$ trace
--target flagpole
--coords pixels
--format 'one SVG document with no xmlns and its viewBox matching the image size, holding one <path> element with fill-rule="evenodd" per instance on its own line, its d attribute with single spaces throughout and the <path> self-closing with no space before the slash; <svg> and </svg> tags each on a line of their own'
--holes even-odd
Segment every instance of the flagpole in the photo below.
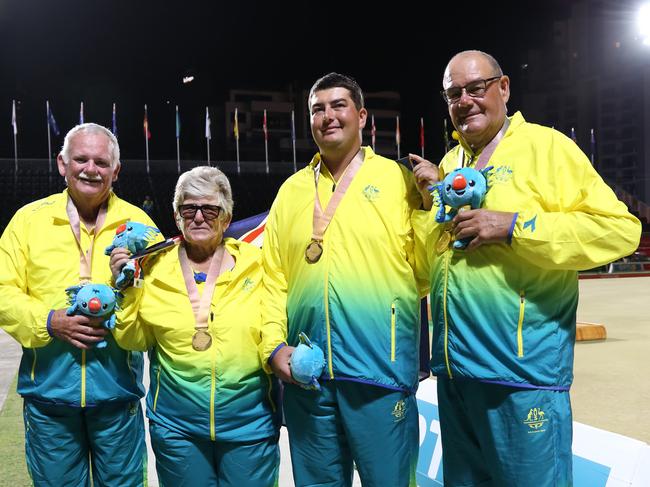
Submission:
<svg viewBox="0 0 650 487">
<path fill-rule="evenodd" d="M 146 168 L 148 176 L 150 174 L 149 153 L 149 146 L 148 142 L 149 138 L 149 132 L 148 119 L 147 106 L 145 103 L 144 107 L 145 113 L 145 128 L 144 135 L 145 139 L 146 163 Z"/>
<path fill-rule="evenodd" d="M 594 166 L 595 160 L 595 139 L 594 130 L 595 129 L 591 128 L 590 139 L 590 158 L 592 166 Z"/>
<path fill-rule="evenodd" d="M 371 140 L 373 152 L 377 153 L 376 152 L 376 128 L 375 124 L 374 113 L 371 117 Z"/>
<path fill-rule="evenodd" d="M 176 138 L 177 160 L 177 171 L 179 175 L 181 171 L 180 162 L 180 122 L 178 105 L 176 105 Z"/>
<path fill-rule="evenodd" d="M 444 131 L 443 137 L 445 148 L 445 155 L 450 149 L 450 144 L 448 132 L 448 128 L 447 119 L 445 118 L 443 119 Z"/>
<path fill-rule="evenodd" d="M 12 127 L 14 143 L 14 151 L 15 171 L 16 176 L 18 172 L 17 144 L 17 118 L 16 113 L 15 100 L 12 100 Z"/>
<path fill-rule="evenodd" d="M 234 132 L 236 143 L 236 157 L 237 173 L 240 174 L 240 164 L 239 141 L 239 137 L 238 114 L 238 109 L 236 106 L 235 110 L 234 121 Z"/>
<path fill-rule="evenodd" d="M 268 139 L 267 116 L 267 111 L 266 109 L 264 110 L 263 127 L 265 143 L 265 164 L 266 174 L 269 174 L 270 170 L 269 171 L 268 149 Z"/>
<path fill-rule="evenodd" d="M 294 173 L 297 172 L 296 150 L 296 143 L 295 122 L 295 110 L 292 109 L 291 115 L 292 131 L 292 139 L 293 161 L 293 169 Z"/>
<path fill-rule="evenodd" d="M 114 101 L 112 109 L 112 131 L 114 136 L 117 137 L 117 132 L 116 113 L 116 104 Z"/>
<path fill-rule="evenodd" d="M 80 115 L 79 124 L 83 124 L 84 122 L 84 105 L 83 101 L 81 101 L 80 106 Z"/>
<path fill-rule="evenodd" d="M 46 100 L 46 121 L 47 125 L 48 145 L 48 170 L 51 175 L 52 171 L 51 150 L 51 141 L 50 126 L 49 115 L 50 111 L 49 106 L 49 102 L 50 101 Z"/>
</svg>

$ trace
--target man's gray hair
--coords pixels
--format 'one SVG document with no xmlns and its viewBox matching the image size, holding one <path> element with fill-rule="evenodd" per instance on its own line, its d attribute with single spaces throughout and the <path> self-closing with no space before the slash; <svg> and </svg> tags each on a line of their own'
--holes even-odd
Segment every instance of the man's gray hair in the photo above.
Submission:
<svg viewBox="0 0 650 487">
<path fill-rule="evenodd" d="M 447 64 L 448 67 L 451 61 L 457 57 L 469 55 L 479 55 L 486 59 L 493 71 L 492 76 L 503 76 L 503 72 L 501 67 L 496 59 L 491 55 L 483 51 L 479 50 L 466 50 L 458 53 L 453 56 Z"/>
<path fill-rule="evenodd" d="M 222 171 L 215 167 L 205 166 L 198 166 L 182 174 L 179 178 L 176 185 L 173 202 L 173 209 L 175 214 L 178 214 L 178 207 L 188 198 L 202 198 L 215 197 L 218 206 L 222 208 L 219 218 L 222 222 L 232 219 L 233 203 L 232 192 L 230 183 L 227 177 Z"/>
<path fill-rule="evenodd" d="M 69 152 L 72 138 L 79 133 L 90 134 L 99 134 L 104 135 L 108 138 L 109 144 L 109 151 L 111 155 L 111 167 L 115 167 L 120 161 L 120 149 L 117 139 L 113 133 L 105 127 L 95 123 L 84 123 L 74 127 L 66 134 L 62 148 L 60 153 L 64 163 L 68 165 L 70 158 Z"/>
</svg>

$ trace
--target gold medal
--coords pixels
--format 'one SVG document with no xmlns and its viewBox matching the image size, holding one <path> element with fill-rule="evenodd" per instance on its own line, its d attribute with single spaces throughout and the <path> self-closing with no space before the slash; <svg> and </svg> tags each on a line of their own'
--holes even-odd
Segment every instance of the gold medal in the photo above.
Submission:
<svg viewBox="0 0 650 487">
<path fill-rule="evenodd" d="M 194 333 L 192 340 L 192 345 L 195 351 L 204 351 L 208 349 L 211 345 L 212 339 L 209 333 L 206 330 L 200 329 Z"/>
<path fill-rule="evenodd" d="M 445 230 L 440 236 L 437 242 L 436 247 L 437 254 L 441 254 L 446 251 L 449 247 L 452 237 L 451 230 Z"/>
<path fill-rule="evenodd" d="M 323 249 L 320 241 L 312 240 L 308 245 L 305 250 L 305 258 L 308 263 L 311 264 L 318 262 L 323 252 Z"/>
</svg>

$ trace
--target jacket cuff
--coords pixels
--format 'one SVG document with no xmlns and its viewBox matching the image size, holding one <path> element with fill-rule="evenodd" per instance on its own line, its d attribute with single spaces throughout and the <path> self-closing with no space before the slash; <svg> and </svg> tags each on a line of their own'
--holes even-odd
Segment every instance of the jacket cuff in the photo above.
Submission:
<svg viewBox="0 0 650 487">
<path fill-rule="evenodd" d="M 514 214 L 510 227 L 508 234 L 507 240 L 507 244 L 510 245 L 512 244 L 512 240 L 514 231 L 519 213 L 518 212 Z"/>
</svg>

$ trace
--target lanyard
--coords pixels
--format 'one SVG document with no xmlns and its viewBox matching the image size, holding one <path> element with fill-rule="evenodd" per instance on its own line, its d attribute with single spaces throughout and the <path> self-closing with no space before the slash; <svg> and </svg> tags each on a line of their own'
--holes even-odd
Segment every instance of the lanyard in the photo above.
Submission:
<svg viewBox="0 0 650 487">
<path fill-rule="evenodd" d="M 194 279 L 193 274 L 184 244 L 179 247 L 179 259 L 185 283 L 195 318 L 196 328 L 197 332 L 205 332 L 208 328 L 208 316 L 217 278 L 222 270 L 223 258 L 225 254 L 225 246 L 222 245 L 221 248 L 214 252 L 207 275 L 204 289 L 201 297 Z"/>
<path fill-rule="evenodd" d="M 502 127 L 494 137 L 483 149 L 479 156 L 476 164 L 474 168 L 479 171 L 485 167 L 496 148 L 504 136 L 510 124 L 510 120 L 506 117 L 505 121 Z M 461 168 L 465 166 L 465 151 L 461 144 L 458 157 L 458 167 Z M 467 166 L 471 165 L 475 156 L 471 155 Z"/>
<path fill-rule="evenodd" d="M 69 218 L 70 224 L 77 246 L 80 256 L 80 268 L 79 273 L 80 279 L 80 283 L 84 284 L 90 282 L 92 278 L 91 264 L 92 260 L 92 254 L 95 238 L 98 234 L 105 220 L 107 211 L 106 208 L 107 204 L 103 204 L 100 208 L 97 216 L 94 228 L 91 233 L 90 244 L 88 250 L 84 252 L 81 245 L 80 230 L 80 218 L 76 207 L 73 200 L 68 195 L 66 210 Z"/>
<path fill-rule="evenodd" d="M 318 182 L 322 160 L 318 164 L 314 169 L 315 194 L 314 205 L 312 241 L 322 242 L 326 230 L 333 217 L 336 210 L 346 192 L 354 177 L 362 165 L 364 158 L 357 153 L 352 159 L 348 165 L 342 177 L 336 187 L 334 193 L 330 199 L 324 213 L 321 205 L 318 193 Z"/>
</svg>

